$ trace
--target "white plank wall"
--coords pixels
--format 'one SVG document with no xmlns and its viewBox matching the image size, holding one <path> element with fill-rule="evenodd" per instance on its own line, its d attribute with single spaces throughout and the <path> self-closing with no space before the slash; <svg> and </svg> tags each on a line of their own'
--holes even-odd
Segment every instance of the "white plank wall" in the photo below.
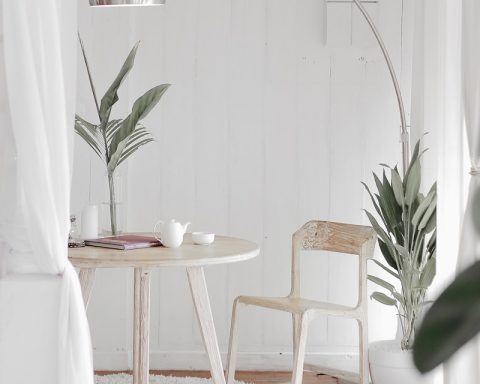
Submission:
<svg viewBox="0 0 480 384">
<path fill-rule="evenodd" d="M 171 218 L 192 222 L 191 230 L 204 230 L 251 239 L 261 244 L 262 254 L 255 261 L 207 269 L 207 277 L 221 350 L 226 350 L 232 300 L 238 294 L 286 295 L 289 288 L 291 234 L 305 221 L 315 218 L 366 224 L 362 208 L 371 207 L 359 181 L 373 182 L 370 172 L 381 162 L 395 163 L 399 160 L 398 129 L 399 121 L 395 97 L 382 56 L 357 10 L 349 3 L 324 3 L 320 0 L 170 0 L 161 8 L 100 10 L 89 8 L 86 0 L 79 0 L 79 29 L 84 39 L 99 93 L 103 94 L 135 41 L 142 40 L 134 68 L 120 92 L 120 101 L 113 111 L 114 117 L 124 117 L 137 96 L 158 83 L 173 84 L 158 107 L 144 122 L 157 140 L 137 152 L 122 169 L 125 194 L 127 230 L 150 231 L 157 220 Z M 152 274 L 151 368 L 207 368 L 183 269 L 165 269 Z M 98 271 L 89 310 L 97 369 L 121 369 L 130 366 L 132 346 L 132 273 L 122 270 Z M 239 368 L 288 368 L 292 359 L 279 356 L 291 349 L 291 316 L 251 309 L 241 317 L 241 358 Z M 312 297 L 352 304 L 356 297 L 354 276 L 357 267 L 352 256 L 311 254 L 305 257 L 303 274 L 308 282 L 302 289 Z M 101 203 L 104 172 L 102 165 L 90 152 L 88 147 L 77 138 L 71 211 L 78 213 L 87 203 Z M 311 329 L 308 350 L 313 358 L 351 352 L 359 340 L 354 323 L 320 320 Z M 366 5 L 382 31 L 399 74 L 403 72 L 402 63 L 411 63 L 402 42 L 403 0 L 380 0 Z M 95 112 L 83 64 L 79 55 L 77 112 L 95 122 Z M 390 336 L 394 328 L 390 312 L 371 303 L 371 338 Z M 409 87 L 408 79 L 401 78 L 404 89 Z"/>
</svg>

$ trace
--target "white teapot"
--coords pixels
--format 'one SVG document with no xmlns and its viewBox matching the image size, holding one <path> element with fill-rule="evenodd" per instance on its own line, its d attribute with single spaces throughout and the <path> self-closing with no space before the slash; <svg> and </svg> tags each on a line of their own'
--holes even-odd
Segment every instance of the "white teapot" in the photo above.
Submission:
<svg viewBox="0 0 480 384">
<path fill-rule="evenodd" d="M 184 224 L 179 223 L 173 219 L 167 222 L 161 221 L 157 222 L 154 228 L 154 234 L 155 238 L 161 242 L 163 246 L 171 248 L 176 248 L 180 246 L 183 241 L 183 237 L 190 223 L 188 222 Z M 157 227 L 159 227 L 158 237 L 157 235 Z"/>
</svg>

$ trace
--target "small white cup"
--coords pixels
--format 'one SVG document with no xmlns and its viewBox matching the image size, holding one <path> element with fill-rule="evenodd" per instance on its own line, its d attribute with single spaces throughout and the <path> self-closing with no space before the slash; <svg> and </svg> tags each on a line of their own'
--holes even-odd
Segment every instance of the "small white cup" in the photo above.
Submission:
<svg viewBox="0 0 480 384">
<path fill-rule="evenodd" d="M 214 242 L 215 237 L 214 233 L 194 232 L 192 234 L 192 239 L 195 244 L 200 245 L 208 245 Z"/>
</svg>

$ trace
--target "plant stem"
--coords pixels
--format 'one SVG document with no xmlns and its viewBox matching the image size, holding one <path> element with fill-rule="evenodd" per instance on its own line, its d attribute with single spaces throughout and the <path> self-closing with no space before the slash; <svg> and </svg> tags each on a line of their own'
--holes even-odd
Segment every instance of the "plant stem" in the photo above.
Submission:
<svg viewBox="0 0 480 384">
<path fill-rule="evenodd" d="M 104 142 L 105 158 L 107 168 L 108 170 L 108 166 L 110 159 L 110 155 L 108 147 L 108 142 L 106 134 L 106 125 L 105 123 L 101 123 L 100 126 L 100 130 L 102 133 L 102 137 Z M 112 171 L 113 174 L 114 170 L 114 168 Z"/>
<path fill-rule="evenodd" d="M 117 235 L 116 209 L 115 192 L 114 177 L 113 172 L 108 172 L 109 191 L 110 199 L 110 213 L 111 227 L 111 231 L 113 236 Z"/>
</svg>

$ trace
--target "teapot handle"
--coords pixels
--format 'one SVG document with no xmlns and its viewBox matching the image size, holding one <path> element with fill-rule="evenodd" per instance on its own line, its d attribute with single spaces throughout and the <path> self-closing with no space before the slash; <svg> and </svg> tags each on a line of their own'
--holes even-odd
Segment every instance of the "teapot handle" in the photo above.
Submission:
<svg viewBox="0 0 480 384">
<path fill-rule="evenodd" d="M 165 222 L 161 221 L 161 220 L 157 222 L 154 227 L 153 233 L 154 237 L 159 241 L 162 242 L 161 237 L 161 232 L 159 232 L 159 236 L 157 238 L 157 228 L 159 224 L 163 225 L 164 223 Z"/>
</svg>

